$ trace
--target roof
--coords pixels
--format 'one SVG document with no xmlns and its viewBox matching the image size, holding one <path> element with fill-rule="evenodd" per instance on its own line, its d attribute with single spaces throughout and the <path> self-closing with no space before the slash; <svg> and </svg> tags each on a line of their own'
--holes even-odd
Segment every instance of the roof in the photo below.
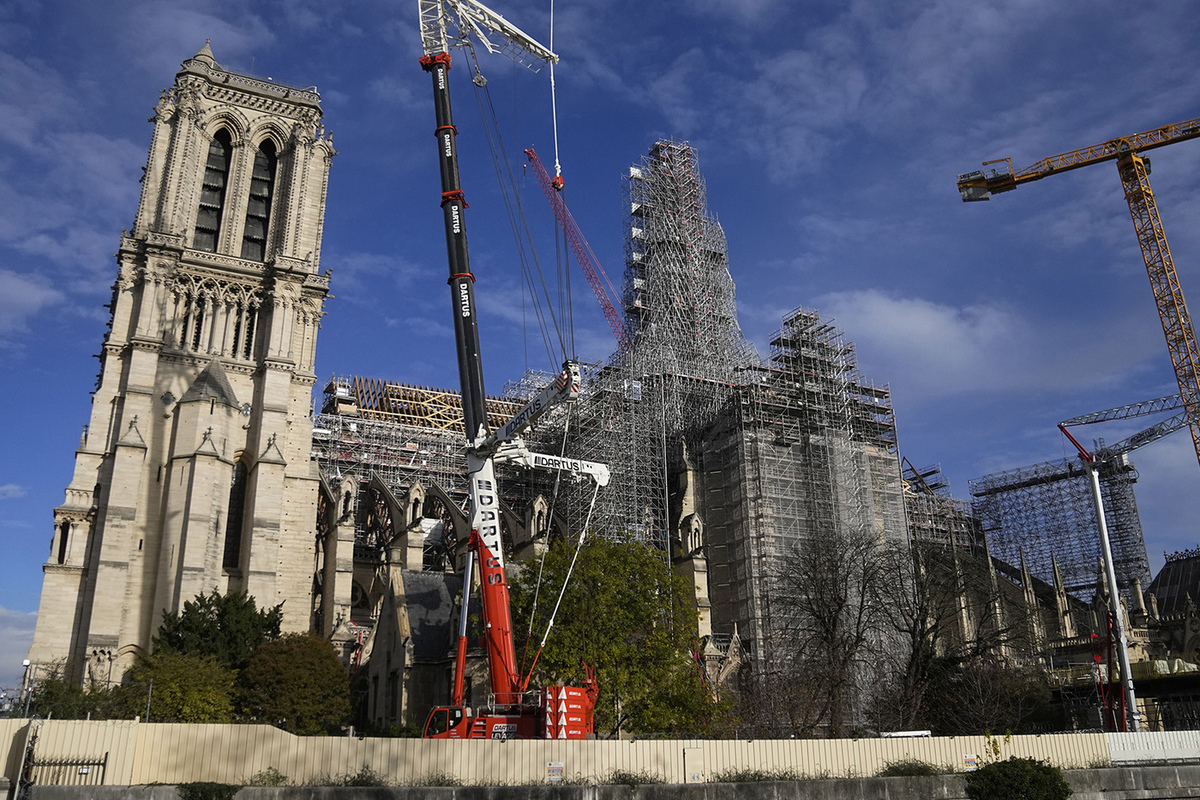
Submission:
<svg viewBox="0 0 1200 800">
<path fill-rule="evenodd" d="M 202 401 L 211 399 L 234 408 L 240 408 L 234 391 L 226 375 L 219 359 L 213 359 L 200 373 L 179 402 Z"/>
<path fill-rule="evenodd" d="M 448 656 L 457 636 L 454 624 L 455 599 L 461 591 L 462 580 L 460 575 L 453 573 L 404 570 L 402 574 L 413 647 L 414 659 L 439 660 Z"/>
<path fill-rule="evenodd" d="M 1168 615 L 1185 611 L 1190 597 L 1192 604 L 1200 606 L 1200 548 L 1168 555 L 1165 564 L 1146 590 L 1156 597 L 1160 614 Z"/>
</svg>

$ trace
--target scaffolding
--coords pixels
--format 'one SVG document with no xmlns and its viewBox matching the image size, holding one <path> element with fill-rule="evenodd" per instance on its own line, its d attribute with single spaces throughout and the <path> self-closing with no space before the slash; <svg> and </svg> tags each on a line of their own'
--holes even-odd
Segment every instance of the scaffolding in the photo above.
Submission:
<svg viewBox="0 0 1200 800">
<path fill-rule="evenodd" d="M 755 370 L 754 379 L 742 384 L 704 440 L 702 456 L 710 583 L 714 628 L 735 628 L 756 660 L 756 673 L 763 679 L 778 671 L 788 656 L 778 634 L 789 603 L 788 587 L 778 580 L 781 566 L 809 542 L 823 537 L 864 535 L 904 547 L 907 542 L 902 484 L 896 452 L 896 433 L 888 389 L 871 385 L 858 374 L 853 347 L 845 341 L 840 330 L 811 310 L 800 308 L 784 318 L 782 329 L 773 337 L 771 362 Z"/>
<path fill-rule="evenodd" d="M 940 464 L 917 468 L 905 461 L 903 472 L 907 521 L 911 539 L 914 543 L 938 545 L 963 549 L 968 552 L 982 551 L 986 548 L 981 522 L 974 516 L 970 502 L 952 497 Z"/>
<path fill-rule="evenodd" d="M 1075 459 L 1061 459 L 988 475 L 970 482 L 974 513 L 981 521 L 992 555 L 1011 564 L 1025 563 L 1033 576 L 1052 584 L 1055 558 L 1068 591 L 1088 601 L 1101 575 L 1101 552 L 1097 520 L 1086 469 Z M 1122 593 L 1127 593 L 1131 581 L 1136 578 L 1145 586 L 1150 582 L 1149 563 L 1133 488 L 1138 473 L 1125 455 L 1100 462 L 1099 478 L 1116 573 Z"/>
<path fill-rule="evenodd" d="M 882 541 L 906 544 L 904 497 L 889 390 L 866 382 L 858 372 L 854 350 L 838 328 L 811 309 L 798 309 L 785 317 L 765 362 L 739 330 L 724 233 L 707 208 L 705 186 L 690 144 L 660 140 L 629 173 L 625 185 L 628 208 L 623 302 L 631 342 L 603 362 L 583 366 L 583 390 L 577 402 L 549 414 L 526 436 L 536 450 L 607 463 L 613 480 L 599 493 L 590 528 L 602 537 L 649 542 L 667 557 L 706 557 L 714 636 L 738 636 L 755 660 L 754 673 L 766 677 L 777 671 L 771 633 L 778 630 L 787 601 L 778 588 L 778 567 L 799 546 L 831 533 L 864 531 Z M 435 483 L 465 503 L 463 440 L 458 393 L 359 378 L 331 381 L 314 433 L 314 453 L 327 477 L 377 474 L 391 487 Z M 537 495 L 545 496 L 568 531 L 581 530 L 593 493 L 581 483 L 556 487 L 548 476 L 510 468 L 499 476 L 503 495 L 517 513 Z M 503 397 L 489 400 L 489 420 L 496 427 L 553 376 L 533 372 L 507 385 Z M 700 537 L 682 535 L 684 517 Z"/>
<path fill-rule="evenodd" d="M 332 484 L 349 479 L 365 485 L 374 474 L 398 497 L 418 482 L 427 488 L 436 484 L 463 508 L 467 501 L 465 440 L 459 392 L 355 376 L 331 377 L 325 388 L 320 413 L 313 416 L 313 456 L 326 479 Z M 519 467 L 501 471 L 502 497 L 510 504 L 522 508 L 534 486 Z M 488 397 L 486 406 L 490 425 L 497 426 L 509 420 L 523 405 L 510 398 Z M 368 514 L 356 508 L 355 519 L 356 552 L 361 556 L 366 552 Z"/>
<path fill-rule="evenodd" d="M 622 295 L 631 345 L 616 352 L 607 362 L 584 369 L 584 390 L 568 428 L 567 451 L 569 455 L 608 463 L 614 480 L 600 495 L 592 525 L 605 536 L 651 542 L 667 553 L 671 537 L 674 480 L 701 431 L 711 424 L 740 380 L 761 360 L 738 326 L 733 281 L 729 271 L 724 232 L 707 208 L 706 191 L 693 148 L 686 142 L 658 141 L 626 177 L 625 191 L 629 212 L 626 224 L 626 264 Z M 572 501 L 563 505 L 572 530 L 583 524 L 587 505 Z"/>
</svg>

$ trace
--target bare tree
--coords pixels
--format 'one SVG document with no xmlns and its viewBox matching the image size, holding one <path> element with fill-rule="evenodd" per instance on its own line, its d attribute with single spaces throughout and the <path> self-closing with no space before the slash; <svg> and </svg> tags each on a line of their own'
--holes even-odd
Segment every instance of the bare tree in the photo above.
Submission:
<svg viewBox="0 0 1200 800">
<path fill-rule="evenodd" d="M 898 646 L 884 654 L 888 678 L 880 682 L 871 706 L 872 721 L 881 729 L 931 728 L 946 733 L 977 733 L 988 727 L 995 730 L 1015 729 L 1043 711 L 1047 698 L 1034 663 L 1038 644 L 1035 633 L 1036 608 L 1027 608 L 1020 589 L 992 571 L 987 552 L 917 543 L 908 554 L 892 550 L 887 559 L 887 569 L 894 579 L 882 583 L 890 587 L 884 607 Z"/>
<path fill-rule="evenodd" d="M 862 722 L 861 714 L 880 653 L 891 633 L 887 624 L 887 547 L 873 530 L 840 526 L 824 535 L 797 543 L 787 559 L 781 559 L 776 577 L 776 630 L 781 642 L 776 649 L 782 663 L 780 694 L 789 704 L 791 724 L 804 733 L 823 729 L 828 736 L 841 736 Z"/>
</svg>

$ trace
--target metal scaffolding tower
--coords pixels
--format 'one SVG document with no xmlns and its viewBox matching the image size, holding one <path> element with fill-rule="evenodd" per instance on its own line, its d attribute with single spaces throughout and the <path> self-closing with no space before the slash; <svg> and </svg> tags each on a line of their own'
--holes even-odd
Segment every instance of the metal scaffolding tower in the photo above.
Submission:
<svg viewBox="0 0 1200 800">
<path fill-rule="evenodd" d="M 989 475 L 969 482 L 976 516 L 981 520 L 992 555 L 1015 566 L 1023 558 L 1033 576 L 1053 583 L 1053 561 L 1055 557 L 1068 591 L 1088 599 L 1101 576 L 1099 531 L 1086 471 L 1076 459 L 1060 459 Z M 1122 593 L 1127 591 L 1131 579 L 1138 578 L 1145 587 L 1150 581 L 1149 563 L 1133 488 L 1138 472 L 1123 454 L 1100 464 L 1100 480 L 1106 520 L 1112 543 L 1114 565 Z"/>
<path fill-rule="evenodd" d="M 736 628 L 755 658 L 760 676 L 779 667 L 776 636 L 788 603 L 787 588 L 778 582 L 780 566 L 808 542 L 832 535 L 862 535 L 903 545 L 906 539 L 903 487 L 897 456 L 894 419 L 888 390 L 870 385 L 858 373 L 852 345 L 845 341 L 840 330 L 811 310 L 800 309 L 789 314 L 772 340 L 772 358 L 733 394 L 716 424 L 705 433 L 701 455 L 710 582 L 714 629 Z"/>
<path fill-rule="evenodd" d="M 916 468 L 904 460 L 905 467 L 903 471 L 906 513 L 911 540 L 915 543 L 929 543 L 982 552 L 986 546 L 980 521 L 973 515 L 970 502 L 952 497 L 940 465 Z"/>
<path fill-rule="evenodd" d="M 904 490 L 889 390 L 872 385 L 859 374 L 853 347 L 832 323 L 808 308 L 788 313 L 771 342 L 771 357 L 765 362 L 740 332 L 723 231 L 707 209 L 705 187 L 690 144 L 660 140 L 629 173 L 625 188 L 629 208 L 623 300 L 630 343 L 602 363 L 583 366 L 583 391 L 576 403 L 557 411 L 528 435 L 542 451 L 607 463 L 613 479 L 598 497 L 590 529 L 612 539 L 648 541 L 670 556 L 707 560 L 713 631 L 720 638 L 737 634 L 755 660 L 754 670 L 761 678 L 781 672 L 771 633 L 780 631 L 789 601 L 778 580 L 781 563 L 805 544 L 833 534 L 863 533 L 880 542 L 907 543 Z M 454 498 L 464 499 L 461 417 L 457 393 L 356 378 L 332 382 L 314 432 L 314 451 L 326 476 L 379 474 L 391 487 L 436 483 Z M 509 468 L 500 478 L 503 494 L 516 512 L 540 495 L 567 531 L 578 532 L 586 519 L 592 492 L 568 481 L 559 487 L 528 472 Z M 506 386 L 504 399 L 489 400 L 489 415 L 509 416 L 553 376 L 530 374 Z"/>
<path fill-rule="evenodd" d="M 567 453 L 609 464 L 614 480 L 601 494 L 592 523 L 603 535 L 652 541 L 666 551 L 670 537 L 672 478 L 684 461 L 686 449 L 712 421 L 734 388 L 760 359 L 737 325 L 733 281 L 729 272 L 725 238 L 718 222 L 708 212 L 705 186 L 692 147 L 685 142 L 658 141 L 642 161 L 630 169 L 625 186 L 629 212 L 626 230 L 626 263 L 622 298 L 632 345 L 585 372 L 585 388 L 571 425 Z M 564 507 L 573 527 L 582 524 L 587 505 L 569 503 Z"/>
</svg>

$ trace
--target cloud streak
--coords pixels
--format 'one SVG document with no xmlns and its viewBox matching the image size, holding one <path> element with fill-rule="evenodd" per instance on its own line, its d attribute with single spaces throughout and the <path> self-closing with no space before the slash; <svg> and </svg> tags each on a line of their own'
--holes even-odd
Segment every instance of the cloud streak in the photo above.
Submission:
<svg viewBox="0 0 1200 800">
<path fill-rule="evenodd" d="M 833 317 L 857 346 L 860 360 L 874 376 L 892 383 L 894 395 L 908 404 L 981 392 L 1024 395 L 1054 393 L 1114 382 L 1136 374 L 1144 357 L 1158 348 L 1155 342 L 1133 338 L 1116 323 L 1110 331 L 1096 331 L 1096 338 L 1073 336 L 1052 321 L 1039 320 L 998 304 L 982 303 L 954 306 L 916 297 L 889 294 L 875 290 L 830 293 L 821 299 L 821 311 Z"/>
</svg>

